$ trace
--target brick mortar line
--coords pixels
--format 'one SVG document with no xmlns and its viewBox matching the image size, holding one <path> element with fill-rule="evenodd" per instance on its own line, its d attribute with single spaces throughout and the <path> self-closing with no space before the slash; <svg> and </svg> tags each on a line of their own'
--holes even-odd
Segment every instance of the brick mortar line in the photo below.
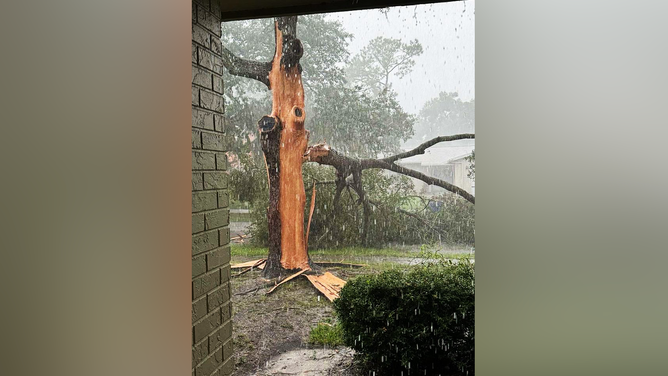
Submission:
<svg viewBox="0 0 668 376">
<path fill-rule="evenodd" d="M 203 343 L 203 342 L 208 340 L 210 334 L 214 332 L 216 330 L 215 329 L 210 333 L 208 334 L 202 339 L 191 346 L 193 348 Z M 218 329 L 222 327 L 228 323 L 233 321 L 232 315 L 229 319 L 221 323 L 221 325 L 217 327 Z M 229 336 L 231 337 L 226 341 L 222 343 L 221 347 L 225 345 L 227 342 L 232 341 L 233 336 Z M 222 311 L 222 306 L 226 304 L 231 305 L 231 297 L 230 300 L 219 307 Z M 204 360 L 199 363 L 197 363 L 195 367 L 196 367 L 202 364 Z M 202 320 L 198 320 L 197 324 L 203 320 L 203 319 Z M 195 324 L 193 324 L 194 328 Z"/>
<path fill-rule="evenodd" d="M 194 107 L 198 109 L 202 109 L 210 111 L 212 111 L 212 113 L 220 115 L 224 115 L 226 113 L 224 112 L 220 112 L 214 111 L 198 105 L 192 105 L 192 107 Z M 195 87 L 199 90 L 204 89 L 200 86 L 190 85 Z M 203 128 L 194 127 L 194 128 L 199 130 Z M 214 93 L 214 94 L 222 96 L 222 94 Z M 224 132 L 219 132 L 220 134 L 224 134 Z M 202 150 L 200 149 L 191 149 L 194 150 Z"/>
<path fill-rule="evenodd" d="M 213 209 L 208 209 L 201 211 L 191 212 L 191 214 L 197 214 L 204 213 L 216 210 L 225 209 L 227 208 L 215 208 Z M 207 191 L 201 190 L 203 191 L 192 191 L 193 193 L 204 192 L 212 192 L 212 190 L 205 190 Z M 212 230 L 206 230 L 202 232 L 210 231 L 214 231 Z M 200 233 L 193 234 L 191 235 L 201 234 L 201 231 Z M 217 189 L 220 190 L 222 189 Z"/>
<path fill-rule="evenodd" d="M 214 74 L 222 79 L 223 75 L 211 70 L 210 69 L 205 67 L 206 66 L 199 65 L 199 55 L 198 57 L 198 63 L 190 63 L 194 66 L 201 69 L 206 71 L 208 73 Z M 217 56 L 217 54 L 216 56 L 221 58 L 222 60 L 222 54 L 221 56 Z M 215 56 L 215 53 L 213 53 L 214 54 Z"/>
<path fill-rule="evenodd" d="M 204 112 L 207 113 L 214 115 L 220 115 L 219 113 L 209 109 L 197 107 L 195 105 L 191 105 L 191 107 L 198 109 L 198 111 Z M 223 96 L 223 94 L 217 93 L 215 93 L 221 96 Z M 200 86 L 192 83 L 191 86 L 195 85 L 196 86 Z M 206 87 L 205 89 L 207 89 Z"/>
<path fill-rule="evenodd" d="M 195 40 L 192 40 L 192 44 L 197 45 L 195 46 L 201 47 L 210 52 L 216 56 L 222 58 L 222 54 L 218 54 L 209 47 L 207 47 L 204 45 L 200 43 Z M 198 24 L 196 24 L 206 31 L 212 36 L 219 39 L 216 35 L 211 33 L 209 30 L 202 26 Z M 221 46 L 222 44 L 222 39 L 221 41 Z M 199 55 L 198 57 L 198 62 L 199 60 Z"/>
<path fill-rule="evenodd" d="M 227 188 L 223 188 L 217 187 L 219 188 L 204 188 L 200 190 L 194 191 L 192 192 L 202 192 L 217 191 L 222 190 Z M 218 210 L 227 209 L 225 208 L 218 208 Z M 219 170 L 219 172 L 223 172 L 223 170 Z M 215 210 L 217 209 L 213 209 L 211 210 Z"/>
<path fill-rule="evenodd" d="M 199 279 L 208 274 L 214 274 L 214 272 L 219 271 L 225 267 L 225 265 L 229 265 L 229 263 L 224 265 L 216 267 L 213 269 L 206 271 L 206 272 L 194 277 L 191 277 L 191 283 L 197 279 Z M 193 303 L 201 298 L 201 297 L 206 296 L 210 292 L 214 290 L 207 290 L 204 294 L 194 299 L 196 299 L 197 300 L 192 300 L 192 304 Z M 202 321 L 200 320 L 199 320 L 192 324 L 194 325 L 196 323 Z M 225 282 L 228 283 L 230 282 Z M 191 288 L 192 290 L 192 285 Z"/>
<path fill-rule="evenodd" d="M 213 312 L 208 312 L 204 317 L 197 321 L 192 324 L 193 328 L 194 327 L 198 324 L 204 321 L 204 319 L 214 316 L 213 313 L 215 313 L 215 311 Z M 208 338 L 211 333 L 212 333 L 217 329 L 213 329 L 212 331 L 207 334 L 204 338 Z M 215 328 L 219 328 L 223 326 L 223 324 L 222 324 L 219 326 Z M 222 307 L 222 305 L 219 307 L 215 309 L 218 310 Z M 201 341 L 196 344 L 196 345 L 200 343 L 201 343 Z"/>
<path fill-rule="evenodd" d="M 220 346 L 216 347 L 213 351 L 209 351 L 209 354 L 203 359 L 192 368 L 195 369 L 200 366 L 209 359 L 214 356 L 215 352 L 223 348 L 225 344 L 231 340 L 231 336 L 227 341 L 223 342 Z M 220 366 L 214 370 L 211 374 L 215 373 L 217 371 L 225 364 L 227 360 L 231 359 L 232 357 L 225 359 L 224 360 Z M 204 338 L 208 341 L 208 336 Z M 224 357 L 224 352 L 223 354 L 223 359 Z"/>
<path fill-rule="evenodd" d="M 217 208 L 201 210 L 202 211 L 191 212 L 191 214 L 197 214 L 204 213 L 216 210 L 225 209 L 229 209 L 229 204 L 228 207 L 224 208 Z M 202 190 L 200 191 L 191 191 L 191 194 L 202 192 L 212 192 L 215 190 L 205 190 L 207 191 Z M 224 189 L 218 188 L 217 191 L 225 191 L 229 192 L 229 189 Z M 212 231 L 210 230 L 206 230 L 203 232 L 208 231 Z M 221 170 L 218 171 L 222 172 Z"/>
<path fill-rule="evenodd" d="M 215 369 L 209 376 L 214 374 L 219 371 L 222 367 L 226 365 L 227 362 L 232 360 L 233 358 L 234 357 L 230 357 L 226 359 L 224 357 L 224 353 L 223 356 L 223 361 L 220 366 Z"/>
<path fill-rule="evenodd" d="M 197 19 L 195 20 L 197 25 L 201 26 L 204 29 L 208 31 L 213 35 L 217 35 L 215 33 L 204 25 L 199 22 L 199 6 L 196 12 Z M 222 23 L 222 20 L 214 13 L 204 8 L 201 8 L 202 10 L 216 20 L 218 23 Z M 221 29 L 221 33 L 222 35 L 222 31 Z"/>
<path fill-rule="evenodd" d="M 208 312 L 204 317 L 196 321 L 192 324 L 193 327 L 200 323 L 204 321 L 204 319 L 208 317 L 213 316 L 212 313 L 214 312 Z M 229 301 L 228 299 L 228 302 L 222 304 L 218 307 L 216 307 L 216 310 L 222 309 L 222 307 L 226 304 L 230 304 L 231 302 L 231 296 Z M 223 326 L 229 321 L 231 321 L 231 318 L 219 325 L 217 328 L 219 328 Z M 216 330 L 215 329 L 210 333 L 204 338 L 208 338 L 209 334 Z M 200 344 L 202 340 L 194 345 L 193 346 Z M 203 295 L 204 298 L 208 297 L 206 296 L 208 295 Z"/>
<path fill-rule="evenodd" d="M 218 135 L 223 135 L 226 133 L 213 130 L 203 129 L 196 127 L 194 127 L 195 129 L 204 133 L 212 133 Z M 224 153 L 228 152 L 228 150 L 222 151 L 206 149 L 191 149 L 194 151 L 198 151 L 200 150 L 212 152 L 217 152 Z M 215 112 L 213 113 L 220 114 L 222 113 Z"/>
<path fill-rule="evenodd" d="M 217 231 L 218 228 L 214 229 L 212 229 L 203 231 L 199 233 L 197 233 L 198 235 L 207 232 L 212 232 Z M 226 208 L 216 208 L 218 209 L 215 209 L 207 210 L 211 212 L 218 210 L 230 210 Z M 193 255 L 192 255 L 193 257 L 202 253 L 197 253 L 199 254 Z M 201 191 L 197 191 L 195 192 L 199 192 Z M 209 251 L 204 251 L 207 252 Z M 195 235 L 194 233 L 193 235 Z M 205 252 L 201 252 L 203 253 Z"/>
<path fill-rule="evenodd" d="M 204 298 L 204 299 L 208 298 L 208 295 L 221 289 L 227 285 L 231 285 L 231 283 L 228 279 L 228 281 L 221 284 L 208 291 L 203 295 L 197 298 L 191 302 L 191 305 L 195 303 Z M 207 311 L 206 315 L 195 321 L 191 324 L 194 326 L 202 322 L 206 317 L 211 316 L 212 310 L 211 312 Z M 232 297 L 231 295 L 226 303 L 232 301 Z M 223 306 L 225 302 L 214 309 L 215 310 Z M 228 263 L 216 269 L 222 268 L 226 265 L 230 265 Z M 207 310 L 208 308 L 208 301 L 207 303 Z"/>
<path fill-rule="evenodd" d="M 211 250 L 204 252 L 198 254 L 193 257 L 191 257 L 191 260 L 197 258 L 202 257 L 226 247 L 230 247 L 230 244 L 226 244 L 217 247 Z M 215 269 L 211 269 L 211 270 L 205 272 L 201 274 L 200 274 L 192 279 L 193 280 L 203 275 L 213 271 Z"/>
<path fill-rule="evenodd" d="M 224 287 L 230 283 L 231 282 L 227 282 L 225 283 L 220 285 L 209 291 L 208 293 L 213 293 L 217 291 L 217 290 L 221 290 Z M 231 301 L 231 296 L 230 299 Z"/>
<path fill-rule="evenodd" d="M 212 231 L 221 229 L 225 228 L 229 228 L 229 222 L 227 225 L 208 230 L 204 230 L 196 233 L 191 234 L 194 235 L 199 235 L 203 233 L 208 231 Z M 205 252 L 199 253 L 195 255 L 193 255 L 193 258 L 198 256 L 201 254 L 206 253 L 211 251 L 207 251 Z M 231 210 L 228 208 L 220 208 L 218 209 L 213 209 L 216 210 Z M 220 245 L 217 247 L 215 248 L 219 248 L 227 245 L 228 244 L 224 245 Z M 194 214 L 207 213 L 205 212 L 201 212 L 199 213 L 192 213 Z"/>
</svg>

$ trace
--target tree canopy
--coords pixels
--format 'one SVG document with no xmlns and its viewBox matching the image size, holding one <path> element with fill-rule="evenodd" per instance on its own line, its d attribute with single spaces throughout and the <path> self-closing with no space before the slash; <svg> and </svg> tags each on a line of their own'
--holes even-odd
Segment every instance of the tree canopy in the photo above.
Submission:
<svg viewBox="0 0 668 376">
<path fill-rule="evenodd" d="M 303 82 L 306 98 L 307 128 L 311 131 L 310 138 L 314 141 L 325 141 L 351 156 L 358 157 L 375 157 L 380 154 L 390 154 L 399 151 L 400 143 L 411 137 L 416 117 L 405 112 L 398 102 L 394 92 L 388 91 L 381 97 L 374 94 L 374 89 L 361 83 L 354 85 L 346 79 L 345 71 L 357 71 L 356 64 L 365 64 L 360 60 L 350 61 L 348 47 L 352 35 L 346 32 L 340 22 L 329 20 L 323 15 L 309 15 L 299 17 L 298 29 L 299 37 L 304 47 L 304 55 L 301 59 Z M 226 112 L 230 125 L 235 128 L 234 140 L 229 140 L 230 150 L 236 153 L 249 153 L 261 160 L 261 154 L 256 143 L 252 142 L 257 133 L 257 122 L 271 107 L 270 92 L 260 82 L 229 74 L 226 69 L 224 76 Z M 238 57 L 260 61 L 270 61 L 274 53 L 272 18 L 224 23 L 222 43 Z M 412 67 L 413 61 L 409 58 L 403 60 L 396 69 L 389 68 L 387 74 L 404 75 Z M 365 50 L 387 49 L 395 40 L 373 42 L 380 46 L 369 46 Z M 422 49 L 417 40 L 405 45 L 399 41 L 402 48 L 408 52 Z M 388 55 L 388 61 L 396 61 L 397 57 L 390 58 L 387 53 L 382 52 L 383 56 Z"/>
</svg>

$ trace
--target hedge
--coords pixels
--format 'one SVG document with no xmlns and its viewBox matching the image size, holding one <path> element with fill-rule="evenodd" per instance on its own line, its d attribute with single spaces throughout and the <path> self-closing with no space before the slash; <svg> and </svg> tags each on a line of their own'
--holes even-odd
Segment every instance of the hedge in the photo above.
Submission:
<svg viewBox="0 0 668 376">
<path fill-rule="evenodd" d="M 368 371 L 380 375 L 474 375 L 474 265 L 466 260 L 457 263 L 446 261 L 416 267 L 407 272 L 393 270 L 374 275 L 362 276 L 348 282 L 340 293 L 340 298 L 334 301 L 346 345 L 355 349 L 359 360 Z"/>
</svg>

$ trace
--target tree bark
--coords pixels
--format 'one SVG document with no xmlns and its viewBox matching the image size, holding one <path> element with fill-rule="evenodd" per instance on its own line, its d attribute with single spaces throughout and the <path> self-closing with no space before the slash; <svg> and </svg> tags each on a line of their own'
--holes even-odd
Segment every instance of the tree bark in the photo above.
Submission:
<svg viewBox="0 0 668 376">
<path fill-rule="evenodd" d="M 260 130 L 270 186 L 270 195 L 268 212 L 269 232 L 269 252 L 267 264 L 263 272 L 265 277 L 274 277 L 281 276 L 294 269 L 311 269 L 312 265 L 308 256 L 304 231 L 304 218 L 305 196 L 302 174 L 303 155 L 306 150 L 308 141 L 308 133 L 304 128 L 304 93 L 299 62 L 303 52 L 301 42 L 296 37 L 296 17 L 280 17 L 275 20 L 275 36 L 276 46 L 275 53 L 268 76 L 269 86 L 272 91 L 272 113 L 260 120 Z"/>
</svg>

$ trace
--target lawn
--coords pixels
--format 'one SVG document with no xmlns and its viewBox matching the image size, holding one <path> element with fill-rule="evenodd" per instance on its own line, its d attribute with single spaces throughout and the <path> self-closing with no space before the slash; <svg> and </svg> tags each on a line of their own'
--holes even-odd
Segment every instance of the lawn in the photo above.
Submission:
<svg viewBox="0 0 668 376">
<path fill-rule="evenodd" d="M 341 332 L 331 303 L 314 288 L 306 278 L 297 278 L 283 285 L 270 294 L 266 292 L 274 285 L 261 277 L 261 271 L 256 270 L 237 276 L 238 271 L 234 270 L 231 277 L 235 357 L 235 375 L 242 376 L 253 375 L 274 356 L 292 350 L 308 348 L 335 348 L 342 344 Z M 474 254 L 462 247 L 398 247 L 378 248 L 349 247 L 333 249 L 323 249 L 308 251 L 314 262 L 331 261 L 346 263 L 365 264 L 361 267 L 336 266 L 328 265 L 326 270 L 347 281 L 361 275 L 378 273 L 390 269 L 409 269 L 413 264 L 429 260 L 430 252 L 436 252 L 448 258 L 473 258 Z M 266 257 L 269 250 L 265 247 L 232 244 L 232 264 Z M 344 376 L 353 375 L 354 368 L 344 367 L 340 369 L 334 369 L 329 373 Z"/>
<path fill-rule="evenodd" d="M 449 258 L 474 258 L 475 253 L 463 246 L 432 246 L 428 247 L 424 246 L 422 247 L 369 248 L 363 247 L 349 247 L 322 249 L 310 250 L 308 254 L 316 260 L 325 260 L 334 257 L 338 260 L 347 259 L 352 262 L 356 259 L 365 258 L 372 262 L 374 258 L 378 258 L 378 261 L 386 261 L 387 258 L 432 258 L 434 251 Z M 232 257 L 265 257 L 268 253 L 268 248 L 250 245 L 233 244 L 231 247 L 231 253 Z"/>
</svg>

